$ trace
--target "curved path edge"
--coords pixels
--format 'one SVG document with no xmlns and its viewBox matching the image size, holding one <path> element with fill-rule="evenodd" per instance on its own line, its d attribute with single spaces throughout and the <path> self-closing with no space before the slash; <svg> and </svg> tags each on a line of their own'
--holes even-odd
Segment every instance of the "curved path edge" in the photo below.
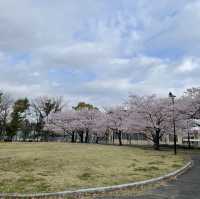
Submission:
<svg viewBox="0 0 200 199">
<path fill-rule="evenodd" d="M 189 162 L 179 169 L 177 170 L 162 176 L 154 178 L 147 180 L 136 182 L 118 185 L 102 187 L 92 188 L 82 189 L 71 191 L 54 192 L 50 193 L 46 193 L 26 194 L 19 194 L 11 193 L 13 194 L 0 193 L 0 198 L 4 197 L 15 198 L 38 198 L 52 196 L 56 197 L 60 197 L 70 195 L 84 194 L 91 193 L 95 193 L 113 191 L 128 188 L 141 187 L 139 186 L 149 185 L 155 183 L 157 183 L 161 181 L 170 179 L 171 178 L 176 177 L 184 173 L 194 165 L 193 161 L 189 161 Z"/>
</svg>

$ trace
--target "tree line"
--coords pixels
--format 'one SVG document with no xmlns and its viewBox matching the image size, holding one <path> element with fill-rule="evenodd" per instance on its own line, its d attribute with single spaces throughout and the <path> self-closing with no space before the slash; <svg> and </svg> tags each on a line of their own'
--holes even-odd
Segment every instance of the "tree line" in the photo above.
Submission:
<svg viewBox="0 0 200 199">
<path fill-rule="evenodd" d="M 125 102 L 118 106 L 104 107 L 100 109 L 90 104 L 83 102 L 81 102 L 71 108 L 66 107 L 62 97 L 40 97 L 31 100 L 27 98 L 18 99 L 14 101 L 11 95 L 1 92 L 0 95 L 0 141 L 7 141 L 19 140 L 24 141 L 49 141 L 51 137 L 61 136 L 63 141 L 66 140 L 73 142 L 90 143 L 108 142 L 110 137 L 113 139 L 117 138 L 119 145 L 122 145 L 122 138 L 125 134 L 127 138 L 129 138 L 136 133 L 142 133 L 146 139 L 151 141 L 155 149 L 159 149 L 160 145 L 160 140 L 165 136 L 172 133 L 173 126 L 172 119 L 175 119 L 177 133 L 184 134 L 187 130 L 193 126 L 199 126 L 200 112 L 200 88 L 189 88 L 179 97 L 177 97 L 173 105 L 172 102 L 168 97 L 161 97 L 154 95 L 130 95 Z M 16 135 L 20 134 L 20 138 Z"/>
<path fill-rule="evenodd" d="M 15 102 L 11 95 L 1 92 L 0 95 L 0 141 L 13 141 L 13 139 L 17 134 L 17 133 L 21 132 L 23 140 L 26 141 L 32 132 L 32 138 L 38 140 L 40 136 L 43 140 L 48 140 L 48 133 L 44 129 L 45 124 L 50 113 L 54 113 L 62 111 L 63 106 L 61 97 L 57 98 L 43 97 L 39 97 L 31 101 L 27 98 L 16 99 Z"/>
</svg>

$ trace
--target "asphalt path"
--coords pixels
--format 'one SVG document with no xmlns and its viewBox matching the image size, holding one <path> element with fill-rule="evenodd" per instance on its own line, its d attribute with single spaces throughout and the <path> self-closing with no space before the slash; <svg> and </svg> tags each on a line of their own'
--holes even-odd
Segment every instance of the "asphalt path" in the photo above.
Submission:
<svg viewBox="0 0 200 199">
<path fill-rule="evenodd" d="M 124 197 L 103 197 L 103 199 L 109 199 L 113 198 L 118 199 L 200 199 L 200 156 L 199 154 L 197 155 L 192 155 L 192 160 L 193 158 L 194 163 L 193 167 L 185 173 L 178 177 L 177 178 L 176 180 L 168 182 L 166 185 L 156 189 L 148 191 L 149 192 L 144 193 L 144 195 L 127 197 L 123 196 Z"/>
</svg>

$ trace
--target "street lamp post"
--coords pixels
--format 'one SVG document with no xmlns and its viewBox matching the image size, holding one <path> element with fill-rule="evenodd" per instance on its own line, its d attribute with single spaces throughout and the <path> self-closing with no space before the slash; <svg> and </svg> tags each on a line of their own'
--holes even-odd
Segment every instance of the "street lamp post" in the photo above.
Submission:
<svg viewBox="0 0 200 199">
<path fill-rule="evenodd" d="M 187 126 L 188 140 L 188 148 L 191 149 L 190 135 L 189 124 L 189 120 L 187 120 Z"/>
<path fill-rule="evenodd" d="M 169 98 L 171 98 L 173 107 L 172 111 L 173 113 L 173 126 L 174 140 L 174 152 L 175 156 L 177 153 L 176 138 L 176 132 L 175 117 L 175 111 L 174 107 L 175 99 L 176 96 L 171 93 L 173 92 L 169 92 Z"/>
</svg>

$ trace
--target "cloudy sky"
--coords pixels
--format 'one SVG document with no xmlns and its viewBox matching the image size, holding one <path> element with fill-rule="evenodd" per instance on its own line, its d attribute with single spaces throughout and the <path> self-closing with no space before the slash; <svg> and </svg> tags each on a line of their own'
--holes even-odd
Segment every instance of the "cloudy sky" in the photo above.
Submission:
<svg viewBox="0 0 200 199">
<path fill-rule="evenodd" d="M 102 106 L 123 101 L 129 93 L 149 94 L 154 93 L 164 96 L 170 91 L 179 94 L 188 87 L 200 86 L 200 11 L 200 4 L 199 0 L 117 0 L 59 0 L 55 1 L 45 0 L 0 0 L 0 89 L 12 93 L 15 97 L 24 96 L 33 97 L 41 95 L 49 95 L 64 96 L 72 105 L 80 100 Z"/>
</svg>

